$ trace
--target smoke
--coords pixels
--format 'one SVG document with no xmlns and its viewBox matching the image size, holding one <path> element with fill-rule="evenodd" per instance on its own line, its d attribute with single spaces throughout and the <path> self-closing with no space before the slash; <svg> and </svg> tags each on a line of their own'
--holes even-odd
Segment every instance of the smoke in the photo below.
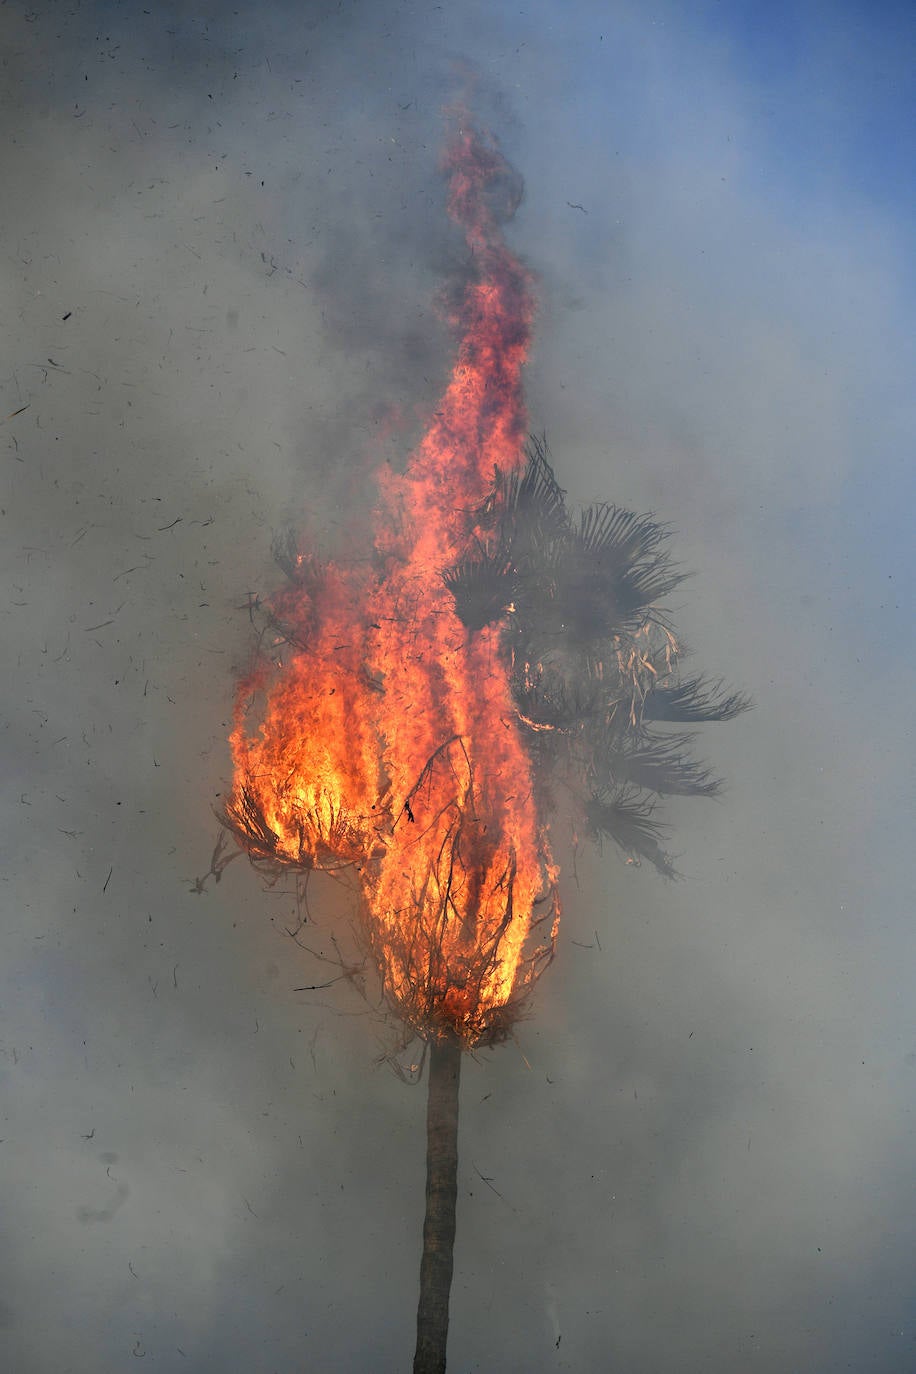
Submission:
<svg viewBox="0 0 916 1374">
<path fill-rule="evenodd" d="M 7 1202 L 3 1318 L 11 1368 L 104 1370 L 141 1356 L 167 1368 L 400 1369 L 411 1346 L 421 1199 L 423 1097 L 375 1068 L 375 1022 L 348 987 L 295 994 L 319 976 L 289 938 L 296 901 L 234 864 L 200 894 L 227 777 L 233 670 L 249 653 L 248 600 L 272 587 L 271 532 L 290 522 L 321 545 L 351 547 L 378 463 L 403 461 L 440 393 L 452 342 L 435 302 L 464 262 L 438 170 L 443 101 L 463 93 L 525 177 L 525 196 L 509 234 L 540 282 L 528 404 L 573 500 L 609 499 L 676 524 L 675 553 L 694 574 L 673 609 L 701 664 L 749 689 L 757 711 L 707 740 L 709 760 L 730 782 L 724 803 L 674 804 L 670 845 L 687 880 L 672 886 L 609 855 L 578 862 L 557 959 L 517 1042 L 465 1071 L 451 1361 L 458 1368 L 710 1370 L 905 1366 L 914 1336 L 908 1283 L 912 1057 L 908 708 L 913 683 L 911 538 L 912 208 L 898 171 L 911 163 L 907 15 L 811 8 L 761 34 L 702 7 L 488 6 L 345 5 L 3 7 L 2 285 L 6 326 L 2 386 L 5 538 L 2 1136 Z M 316 944 L 330 939 L 334 893 L 309 892 Z"/>
</svg>

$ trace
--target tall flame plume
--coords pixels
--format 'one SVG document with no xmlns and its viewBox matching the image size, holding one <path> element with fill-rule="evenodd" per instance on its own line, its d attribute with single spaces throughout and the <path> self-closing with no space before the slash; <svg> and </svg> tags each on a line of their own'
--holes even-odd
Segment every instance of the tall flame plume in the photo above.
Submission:
<svg viewBox="0 0 916 1374">
<path fill-rule="evenodd" d="M 514 175 L 494 145 L 460 115 L 442 161 L 449 181 L 448 212 L 463 229 L 473 273 L 450 317 L 459 339 L 456 360 L 440 403 L 403 473 L 380 472 L 370 559 L 322 564 L 296 551 L 288 558 L 289 583 L 270 603 L 277 641 L 240 685 L 231 740 L 235 776 L 226 818 L 255 858 L 306 870 L 346 870 L 356 877 L 363 928 L 389 1003 L 408 1028 L 426 1039 L 456 1039 L 465 1046 L 504 1039 L 554 948 L 558 918 L 556 872 L 535 801 L 532 767 L 510 686 L 510 664 L 496 623 L 468 630 L 441 575 L 484 536 L 479 521 L 496 472 L 519 471 L 527 428 L 521 380 L 530 340 L 534 301 L 528 274 L 504 243 L 501 226 L 518 202 Z"/>
</svg>

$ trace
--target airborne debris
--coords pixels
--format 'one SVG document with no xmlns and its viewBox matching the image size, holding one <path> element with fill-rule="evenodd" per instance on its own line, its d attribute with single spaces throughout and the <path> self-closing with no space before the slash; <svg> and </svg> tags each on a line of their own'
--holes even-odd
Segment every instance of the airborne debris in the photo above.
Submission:
<svg viewBox="0 0 916 1374">
<path fill-rule="evenodd" d="M 229 854 L 225 853 L 228 842 L 228 837 L 224 829 L 220 829 L 211 857 L 210 867 L 205 874 L 194 879 L 189 890 L 197 895 L 204 894 L 207 881 L 211 876 L 218 885 L 225 868 L 243 851 L 236 849 Z"/>
</svg>

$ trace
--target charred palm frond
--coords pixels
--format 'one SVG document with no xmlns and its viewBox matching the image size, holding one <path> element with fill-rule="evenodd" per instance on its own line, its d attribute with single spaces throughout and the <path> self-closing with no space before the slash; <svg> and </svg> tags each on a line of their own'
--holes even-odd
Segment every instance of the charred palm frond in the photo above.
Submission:
<svg viewBox="0 0 916 1374">
<path fill-rule="evenodd" d="M 588 672 L 586 666 L 577 664 L 572 667 L 562 659 L 545 656 L 515 661 L 510 681 L 520 720 L 531 730 L 574 731 L 582 720 L 594 718 L 605 719 L 608 707 L 607 685 L 599 675 Z"/>
<path fill-rule="evenodd" d="M 628 726 L 634 730 L 641 726 L 644 714 L 644 703 L 660 682 L 670 681 L 677 669 L 679 646 L 662 613 L 656 608 L 652 608 L 650 614 L 634 631 L 613 636 L 613 651 L 603 669 L 609 685 L 609 695 L 614 701 L 618 715 L 623 709 Z"/>
<path fill-rule="evenodd" d="M 290 581 L 299 584 L 303 581 L 303 575 L 316 566 L 314 558 L 302 550 L 296 531 L 288 528 L 274 534 L 271 544 L 271 550 L 274 560 Z"/>
<path fill-rule="evenodd" d="M 456 614 L 465 626 L 473 632 L 502 618 L 512 600 L 514 581 L 513 565 L 502 551 L 491 553 L 480 543 L 478 549 L 441 573 L 442 580 L 454 600 Z"/>
<path fill-rule="evenodd" d="M 662 545 L 668 532 L 650 516 L 633 514 L 611 506 L 597 506 L 582 511 L 578 525 L 570 528 L 558 549 L 556 580 L 557 594 L 552 609 L 566 635 L 576 644 L 586 644 L 632 630 L 646 619 L 647 613 L 683 580 L 683 574 L 674 568 Z"/>
<path fill-rule="evenodd" d="M 223 822 L 245 848 L 251 859 L 282 867 L 334 872 L 372 856 L 377 850 L 372 829 L 365 818 L 354 816 L 344 808 L 328 802 L 316 809 L 290 805 L 288 798 L 278 796 L 278 802 L 286 811 L 283 842 L 270 824 L 256 789 L 248 781 L 230 798 L 221 817 Z"/>
<path fill-rule="evenodd" d="M 525 447 L 526 463 L 524 469 L 507 472 L 496 468 L 493 488 L 479 511 L 482 527 L 499 531 L 500 542 L 510 546 L 521 556 L 531 542 L 563 530 L 569 524 L 564 490 L 560 487 L 550 464 L 545 440 L 532 435 Z"/>
<path fill-rule="evenodd" d="M 262 608 L 262 617 L 264 630 L 269 631 L 272 638 L 272 650 L 286 643 L 296 650 L 304 650 L 308 647 L 313 629 L 312 618 L 301 613 L 298 607 L 291 607 L 295 614 L 288 613 L 283 592 L 272 599 L 270 604 Z"/>
<path fill-rule="evenodd" d="M 536 611 L 538 616 L 557 599 L 557 578 L 569 524 L 564 492 L 557 482 L 549 462 L 545 441 L 532 436 L 526 447 L 526 467 L 509 472 L 496 468 L 492 489 L 475 515 L 486 542 L 477 538 L 475 550 L 441 574 L 455 600 L 457 614 L 471 631 L 502 618 L 510 604 L 520 600 L 523 616 L 525 607 Z"/>
<path fill-rule="evenodd" d="M 577 532 L 580 542 L 591 554 L 622 574 L 630 568 L 666 558 L 661 552 L 661 547 L 670 534 L 670 528 L 649 515 L 635 513 L 608 503 L 598 503 L 581 510 Z"/>
<path fill-rule="evenodd" d="M 274 559 L 286 575 L 287 583 L 274 592 L 266 603 L 258 599 L 249 609 L 257 608 L 262 629 L 273 634 L 276 643 L 288 643 L 297 649 L 307 648 L 313 632 L 316 615 L 315 606 L 326 583 L 326 570 L 314 556 L 301 552 L 294 532 L 288 530 L 275 535 L 272 544 Z"/>
<path fill-rule="evenodd" d="M 670 531 L 649 515 L 639 515 L 605 503 L 586 508 L 573 521 L 551 467 L 545 441 L 532 436 L 526 448 L 526 466 L 520 471 L 495 473 L 493 488 L 477 513 L 481 529 L 488 533 L 498 554 L 489 554 L 485 561 L 492 566 L 503 560 L 514 568 L 513 602 L 520 621 L 548 647 L 551 639 L 581 649 L 638 627 L 648 610 L 675 588 L 684 576 L 674 568 L 664 546 Z M 470 598 L 477 622 L 488 609 L 488 596 Z"/>
<path fill-rule="evenodd" d="M 630 640 L 618 637 L 615 643 L 576 653 L 556 651 L 539 659 L 522 658 L 514 650 L 510 683 L 521 723 L 530 730 L 559 732 L 574 741 L 574 755 L 581 760 L 582 768 L 595 767 L 595 759 L 605 759 L 613 753 L 633 752 L 642 735 L 643 703 L 661 676 L 670 676 L 676 663 L 677 646 L 669 632 L 655 634 L 658 627 L 651 625 Z"/>
<path fill-rule="evenodd" d="M 644 734 L 636 739 L 630 739 L 622 749 L 617 739 L 609 739 L 596 754 L 594 766 L 596 776 L 621 785 L 629 785 L 661 795 L 716 796 L 722 785 L 707 766 L 691 757 L 689 750 L 694 736 L 685 734 L 661 738 Z"/>
<path fill-rule="evenodd" d="M 269 824 L 258 799 L 257 791 L 246 783 L 231 798 L 220 819 L 245 848 L 251 858 L 275 859 L 279 837 Z"/>
<path fill-rule="evenodd" d="M 663 682 L 647 694 L 643 706 L 643 718 L 648 721 L 680 723 L 699 723 L 729 721 L 751 707 L 751 698 L 744 693 L 724 690 L 721 680 L 711 681 L 698 676 L 675 683 Z"/>
<path fill-rule="evenodd" d="M 549 459 L 549 452 L 545 436 L 531 435 L 525 447 L 526 465 L 519 482 L 516 506 L 519 511 L 535 516 L 540 527 L 558 529 L 564 527 L 568 521 L 564 489 L 559 485 Z"/>
<path fill-rule="evenodd" d="M 586 828 L 594 839 L 611 838 L 634 860 L 645 859 L 668 877 L 675 871 L 661 846 L 662 829 L 654 819 L 654 797 L 669 795 L 715 796 L 720 784 L 708 768 L 690 755 L 691 734 L 655 735 L 645 728 L 652 722 L 695 723 L 731 719 L 750 705 L 747 697 L 699 677 L 678 679 L 679 646 L 661 605 L 685 577 L 668 555 L 669 528 L 650 514 L 638 514 L 604 502 L 571 515 L 552 469 L 545 440 L 530 438 L 523 469 L 511 473 L 496 469 L 492 490 L 476 513 L 475 547 L 442 575 L 464 624 L 472 631 L 499 620 L 517 717 L 538 775 L 538 796 L 547 808 L 570 790 L 580 797 Z"/>
<path fill-rule="evenodd" d="M 610 726 L 618 736 L 638 728 L 643 718 L 643 703 L 659 681 L 670 678 L 677 661 L 677 645 L 671 633 L 648 621 L 634 635 L 618 635 L 609 641 L 598 641 L 580 647 L 528 630 L 521 624 L 515 632 L 516 617 L 511 617 L 507 633 L 513 633 L 511 682 L 514 698 L 521 714 L 571 731 L 585 721 L 601 730 Z"/>
<path fill-rule="evenodd" d="M 615 792 L 600 790 L 592 792 L 585 801 L 585 819 L 591 838 L 599 842 L 605 838 L 611 839 L 635 862 L 645 859 L 665 876 L 672 878 L 678 876 L 669 857 L 661 848 L 661 841 L 666 829 L 653 819 L 654 803 L 642 800 L 637 793 L 623 787 Z"/>
</svg>

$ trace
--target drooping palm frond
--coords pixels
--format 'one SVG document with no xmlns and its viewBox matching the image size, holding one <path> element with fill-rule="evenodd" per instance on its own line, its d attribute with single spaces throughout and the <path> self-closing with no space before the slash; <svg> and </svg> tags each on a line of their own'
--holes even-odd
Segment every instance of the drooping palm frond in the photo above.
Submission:
<svg viewBox="0 0 916 1374">
<path fill-rule="evenodd" d="M 714 796 L 721 790 L 721 783 L 705 765 L 691 756 L 690 749 L 694 735 L 682 734 L 666 737 L 651 736 L 644 732 L 634 738 L 631 733 L 622 746 L 618 738 L 609 740 L 609 746 L 596 755 L 594 769 L 599 779 L 604 773 L 607 782 L 632 786 L 661 795 Z"/>
<path fill-rule="evenodd" d="M 585 799 L 584 814 L 590 837 L 597 841 L 610 837 L 635 863 L 645 859 L 667 878 L 677 877 L 677 873 L 669 857 L 662 849 L 661 841 L 666 829 L 654 820 L 654 803 L 644 801 L 637 793 L 622 787 L 614 792 L 595 790 Z"/>
<path fill-rule="evenodd" d="M 256 790 L 247 781 L 233 795 L 221 815 L 222 822 L 245 848 L 253 859 L 271 859 L 275 857 L 279 838 L 267 821 Z"/>
<path fill-rule="evenodd" d="M 647 694 L 643 707 L 643 718 L 648 721 L 680 723 L 699 723 L 729 721 L 750 708 L 753 702 L 746 693 L 725 690 L 721 680 L 708 680 L 698 675 L 675 683 L 663 682 Z"/>
<path fill-rule="evenodd" d="M 289 866 L 304 870 L 315 869 L 334 874 L 377 853 L 371 834 L 367 831 L 366 818 L 355 814 L 325 798 L 325 805 L 313 808 L 291 802 L 288 789 L 283 787 L 276 788 L 275 799 L 282 811 L 282 836 L 268 821 L 257 780 L 249 774 L 233 793 L 220 814 L 220 819 L 247 851 L 252 861 L 278 867 Z"/>
</svg>

